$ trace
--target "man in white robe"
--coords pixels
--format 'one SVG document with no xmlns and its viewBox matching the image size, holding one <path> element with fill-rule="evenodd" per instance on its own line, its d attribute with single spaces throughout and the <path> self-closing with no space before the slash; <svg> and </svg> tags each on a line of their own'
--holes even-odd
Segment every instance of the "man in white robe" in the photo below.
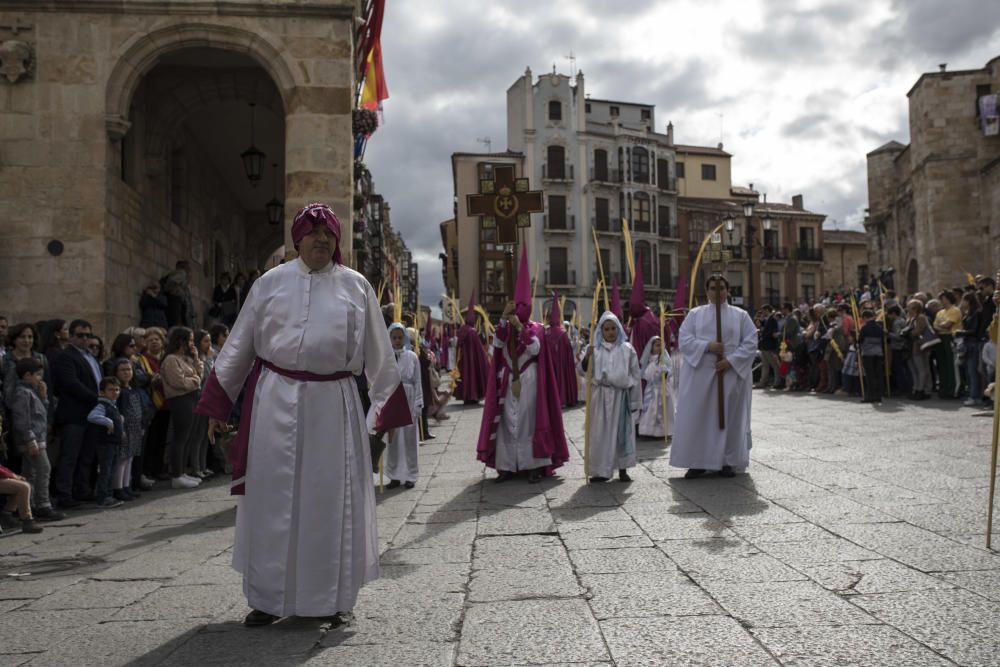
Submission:
<svg viewBox="0 0 1000 667">
<path fill-rule="evenodd" d="M 723 276 L 711 276 L 705 284 L 711 304 L 694 308 L 685 319 L 679 332 L 679 349 L 683 358 L 678 395 L 682 403 L 677 412 L 670 462 L 673 467 L 688 468 L 685 478 L 697 477 L 708 471 L 719 471 L 720 475 L 729 477 L 748 468 L 751 443 L 750 414 L 751 410 L 752 364 L 757 348 L 757 332 L 752 320 L 746 311 L 728 304 L 728 283 Z M 719 429 L 717 384 L 720 380 L 724 386 L 725 429 Z M 722 343 L 716 341 L 716 300 L 721 300 Z M 716 293 L 716 280 L 720 288 Z"/>
<path fill-rule="evenodd" d="M 209 440 L 230 428 L 226 424 L 233 403 L 247 381 L 239 432 L 230 452 L 234 467 L 233 494 L 242 495 L 237 512 L 233 566 L 243 574 L 243 589 L 252 611 L 245 619 L 246 626 L 265 626 L 285 616 L 333 617 L 336 624 L 353 608 L 360 587 L 380 574 L 368 435 L 413 423 L 374 289 L 362 275 L 339 263 L 340 224 L 330 207 L 313 203 L 295 217 L 291 235 L 300 258 L 270 270 L 255 282 L 210 375 L 197 410 L 209 418 Z M 365 372 L 372 404 L 366 420 L 354 376 Z"/>
</svg>

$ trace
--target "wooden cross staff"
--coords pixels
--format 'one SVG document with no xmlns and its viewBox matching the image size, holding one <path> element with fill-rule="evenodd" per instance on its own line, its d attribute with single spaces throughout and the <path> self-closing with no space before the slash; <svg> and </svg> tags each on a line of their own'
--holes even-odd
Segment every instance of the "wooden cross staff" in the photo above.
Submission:
<svg viewBox="0 0 1000 667">
<path fill-rule="evenodd" d="M 712 263 L 712 270 L 714 274 L 721 276 L 726 264 L 731 258 L 731 251 L 723 250 L 721 233 L 715 231 L 711 236 L 711 242 L 710 259 Z M 721 294 L 722 280 L 713 281 L 715 296 L 716 328 L 716 342 L 723 344 L 722 325 L 722 299 Z M 723 378 L 724 374 L 717 371 L 716 375 L 718 410 L 718 422 L 720 431 L 725 429 L 725 399 Z"/>
</svg>

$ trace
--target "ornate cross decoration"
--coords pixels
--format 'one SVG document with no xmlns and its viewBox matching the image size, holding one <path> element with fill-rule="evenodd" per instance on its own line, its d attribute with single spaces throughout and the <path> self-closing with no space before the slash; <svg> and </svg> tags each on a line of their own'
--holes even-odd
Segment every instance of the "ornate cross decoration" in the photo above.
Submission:
<svg viewBox="0 0 1000 667">
<path fill-rule="evenodd" d="M 530 213 L 540 212 L 544 210 L 542 192 L 530 190 L 528 178 L 514 178 L 514 167 L 510 165 L 495 166 L 493 180 L 485 179 L 480 180 L 479 194 L 467 194 L 467 210 L 469 215 L 480 216 L 483 228 L 497 228 L 497 245 L 517 245 L 517 228 L 530 226 Z"/>
</svg>

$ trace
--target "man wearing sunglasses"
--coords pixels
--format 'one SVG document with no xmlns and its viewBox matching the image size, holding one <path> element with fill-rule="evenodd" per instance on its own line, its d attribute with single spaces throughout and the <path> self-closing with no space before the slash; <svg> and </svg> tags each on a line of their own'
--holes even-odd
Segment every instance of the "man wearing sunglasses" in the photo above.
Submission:
<svg viewBox="0 0 1000 667">
<path fill-rule="evenodd" d="M 90 458 L 84 450 L 86 445 L 87 416 L 98 400 L 98 387 L 103 375 L 98 362 L 88 349 L 93 337 L 92 324 L 83 320 L 74 320 L 70 325 L 70 345 L 60 352 L 53 365 L 52 372 L 58 403 L 55 415 L 56 426 L 60 429 L 60 452 L 54 476 L 55 498 L 60 508 L 74 508 L 80 504 L 80 499 L 90 499 L 92 492 L 87 473 L 78 463 L 81 459 L 86 460 Z"/>
</svg>

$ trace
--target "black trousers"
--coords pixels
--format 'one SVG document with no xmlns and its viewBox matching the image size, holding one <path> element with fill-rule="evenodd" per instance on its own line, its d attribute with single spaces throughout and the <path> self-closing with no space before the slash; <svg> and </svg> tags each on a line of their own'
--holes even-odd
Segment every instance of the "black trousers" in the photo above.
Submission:
<svg viewBox="0 0 1000 667">
<path fill-rule="evenodd" d="M 170 420 L 170 411 L 165 409 L 156 412 L 147 430 L 146 439 L 143 455 L 144 474 L 155 481 L 163 470 L 164 451 Z"/>
<path fill-rule="evenodd" d="M 884 386 L 885 382 L 884 373 L 884 361 L 883 357 L 877 356 L 862 356 L 862 364 L 864 372 L 864 399 L 870 401 L 881 400 L 884 396 Z"/>
<path fill-rule="evenodd" d="M 194 410 L 199 398 L 199 391 L 193 391 L 183 395 L 168 399 L 173 427 L 173 439 L 170 445 L 170 473 L 174 478 L 185 474 L 191 450 L 198 445 L 197 441 L 203 434 L 195 431 L 196 422 Z"/>
<path fill-rule="evenodd" d="M 93 457 L 86 452 L 88 445 L 86 436 L 87 424 L 66 424 L 61 427 L 60 444 L 60 453 L 54 476 L 55 500 L 71 500 L 74 496 L 83 497 L 90 495 L 90 465 L 81 465 L 81 458 L 85 461 L 92 461 Z"/>
<path fill-rule="evenodd" d="M 93 446 L 97 464 L 97 480 L 94 493 L 94 497 L 98 502 L 112 496 L 112 477 L 117 457 L 118 445 L 112 442 L 107 442 L 103 438 Z"/>
</svg>

